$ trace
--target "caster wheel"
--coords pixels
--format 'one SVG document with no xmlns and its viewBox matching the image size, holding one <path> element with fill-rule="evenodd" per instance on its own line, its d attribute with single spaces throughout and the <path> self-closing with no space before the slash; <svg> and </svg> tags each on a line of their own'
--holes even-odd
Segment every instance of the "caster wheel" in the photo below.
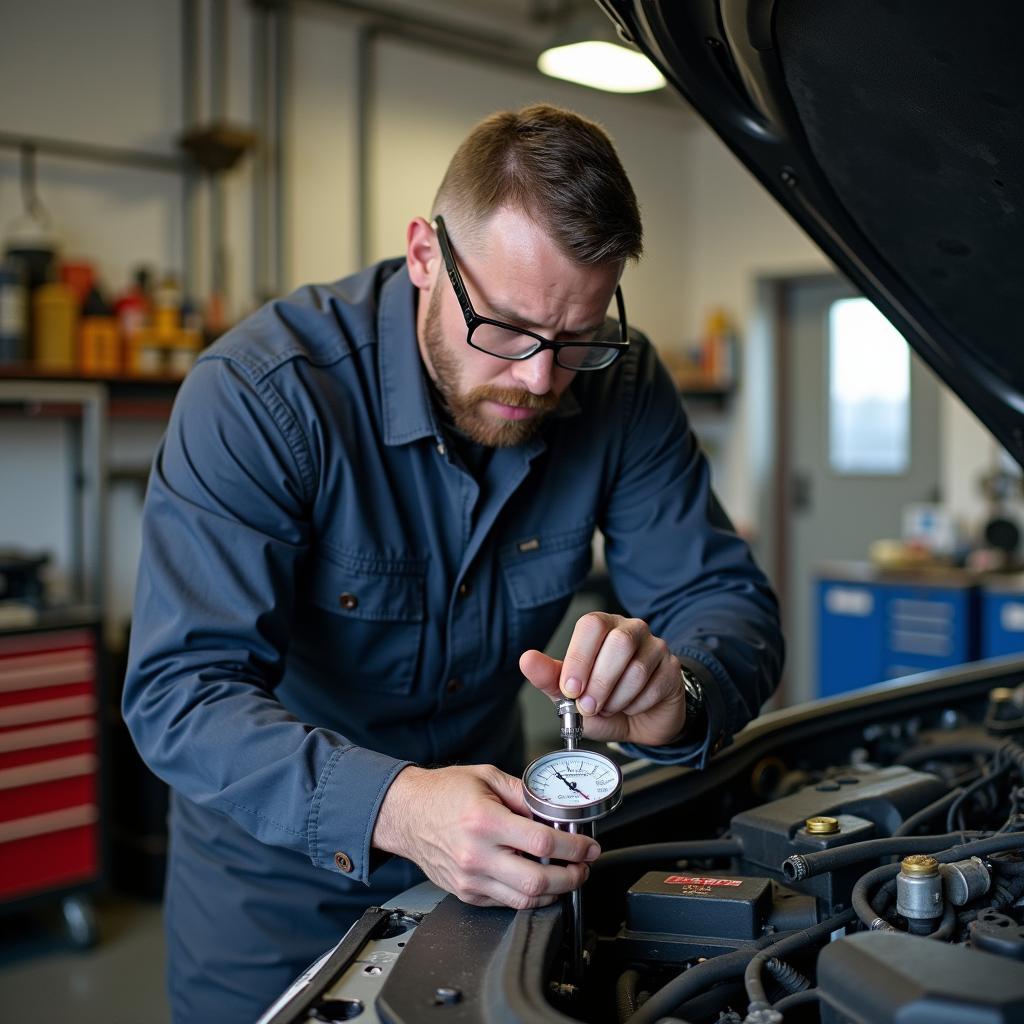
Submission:
<svg viewBox="0 0 1024 1024">
<path fill-rule="evenodd" d="M 61 907 L 66 932 L 73 945 L 80 949 L 90 949 L 98 943 L 98 927 L 95 911 L 91 901 L 83 897 L 70 896 L 64 899 Z"/>
</svg>

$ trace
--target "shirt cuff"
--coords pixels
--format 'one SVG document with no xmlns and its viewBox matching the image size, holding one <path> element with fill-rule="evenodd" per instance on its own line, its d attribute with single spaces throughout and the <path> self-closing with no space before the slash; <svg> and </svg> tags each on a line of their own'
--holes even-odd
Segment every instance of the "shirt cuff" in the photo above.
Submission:
<svg viewBox="0 0 1024 1024">
<path fill-rule="evenodd" d="M 381 864 L 371 847 L 372 834 L 380 808 L 387 790 L 399 772 L 412 763 L 356 746 L 348 746 L 336 750 L 326 764 L 316 788 L 310 809 L 308 835 L 310 857 L 315 866 L 339 872 L 351 879 L 367 884 L 371 872 Z"/>
<path fill-rule="evenodd" d="M 686 656 L 679 656 L 680 664 L 698 679 L 704 696 L 707 725 L 706 734 L 684 744 L 670 743 L 655 746 L 625 743 L 619 744 L 620 749 L 630 757 L 639 758 L 663 765 L 687 765 L 701 769 L 705 768 L 712 755 L 725 745 L 724 726 L 726 715 L 725 706 L 718 684 L 709 668 L 700 662 Z"/>
</svg>

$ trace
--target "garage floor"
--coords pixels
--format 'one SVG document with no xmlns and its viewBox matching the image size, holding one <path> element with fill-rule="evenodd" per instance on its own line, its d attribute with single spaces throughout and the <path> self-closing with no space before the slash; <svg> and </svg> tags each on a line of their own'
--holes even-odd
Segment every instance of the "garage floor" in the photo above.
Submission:
<svg viewBox="0 0 1024 1024">
<path fill-rule="evenodd" d="M 77 1024 L 170 1024 L 163 978 L 164 944 L 160 905 L 110 898 L 97 905 L 101 940 L 93 950 L 77 951 L 63 935 L 58 914 L 38 912 L 30 916 L 0 917 L 0 1019 L 14 1021 L 40 1020 L 73 1021 Z"/>
</svg>

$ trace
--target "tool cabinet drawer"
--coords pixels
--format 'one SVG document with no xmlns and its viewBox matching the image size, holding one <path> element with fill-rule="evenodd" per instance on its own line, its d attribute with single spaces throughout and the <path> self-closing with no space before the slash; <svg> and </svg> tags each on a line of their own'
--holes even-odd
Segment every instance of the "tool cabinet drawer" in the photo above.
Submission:
<svg viewBox="0 0 1024 1024">
<path fill-rule="evenodd" d="M 99 787 L 97 661 L 94 633 L 87 629 L 67 629 L 0 637 L 0 900 L 7 900 L 94 879 L 99 873 Z"/>
</svg>

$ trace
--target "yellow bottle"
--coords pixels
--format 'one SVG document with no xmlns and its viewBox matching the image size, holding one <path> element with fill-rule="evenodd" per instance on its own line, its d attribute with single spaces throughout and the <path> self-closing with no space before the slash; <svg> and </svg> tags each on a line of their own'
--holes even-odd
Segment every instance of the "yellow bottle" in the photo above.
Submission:
<svg viewBox="0 0 1024 1024">
<path fill-rule="evenodd" d="M 33 295 L 33 354 L 36 365 L 41 368 L 56 371 L 74 371 L 77 363 L 76 341 L 78 314 L 78 305 L 75 294 L 69 286 L 59 282 L 52 282 L 38 286 Z"/>
</svg>

